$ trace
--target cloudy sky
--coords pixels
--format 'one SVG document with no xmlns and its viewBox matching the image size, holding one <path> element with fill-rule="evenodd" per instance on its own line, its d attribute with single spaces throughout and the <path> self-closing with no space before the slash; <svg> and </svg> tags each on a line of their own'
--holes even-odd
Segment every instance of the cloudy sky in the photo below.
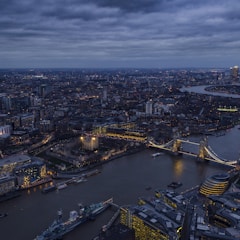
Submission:
<svg viewBox="0 0 240 240">
<path fill-rule="evenodd" d="M 185 67 L 227 67 L 240 64 L 240 0 L 224 0 L 0 0 L 0 68 L 11 67 L 134 67 L 156 67 L 160 68 Z"/>
</svg>

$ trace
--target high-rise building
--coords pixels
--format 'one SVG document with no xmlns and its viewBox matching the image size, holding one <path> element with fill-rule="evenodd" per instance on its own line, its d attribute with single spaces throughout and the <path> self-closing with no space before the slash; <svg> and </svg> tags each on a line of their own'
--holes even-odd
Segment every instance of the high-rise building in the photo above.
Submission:
<svg viewBox="0 0 240 240">
<path fill-rule="evenodd" d="M 39 96 L 43 97 L 43 98 L 52 91 L 52 86 L 45 84 L 41 84 L 38 88 L 38 90 Z"/>
<path fill-rule="evenodd" d="M 2 93 L 0 94 L 1 108 L 8 111 L 12 108 L 12 100 L 11 96 L 5 93 Z"/>
<path fill-rule="evenodd" d="M 238 79 L 239 69 L 239 67 L 237 66 L 233 66 L 235 67 L 231 67 L 230 70 L 230 74 L 233 79 L 236 80 Z"/>
<path fill-rule="evenodd" d="M 145 113 L 148 115 L 152 115 L 153 113 L 153 101 L 151 100 L 147 102 L 146 105 Z"/>
</svg>

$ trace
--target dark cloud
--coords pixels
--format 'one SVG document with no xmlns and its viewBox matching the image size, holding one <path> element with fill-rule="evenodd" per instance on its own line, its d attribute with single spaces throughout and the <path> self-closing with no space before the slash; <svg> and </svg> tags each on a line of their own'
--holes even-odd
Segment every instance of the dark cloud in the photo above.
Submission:
<svg viewBox="0 0 240 240">
<path fill-rule="evenodd" d="M 110 18 L 115 16 L 119 13 L 117 9 L 114 10 L 109 8 L 100 8 L 95 5 L 91 4 L 87 4 L 81 5 L 77 4 L 79 5 L 67 5 L 55 7 L 51 9 L 48 9 L 42 13 L 42 16 L 46 17 L 50 17 L 57 18 L 63 20 L 79 19 L 82 20 L 87 21 L 91 21 L 98 20 L 104 18 Z"/>
<path fill-rule="evenodd" d="M 108 7 L 117 8 L 127 12 L 139 12 L 137 11 L 143 12 L 154 11 L 157 6 L 161 5 L 162 2 L 165 2 L 165 0 L 130 0 L 132 1 L 126 0 L 121 0 L 123 1 L 115 0 L 99 0 L 94 1 L 90 1 L 100 6 L 104 7 Z"/>
<path fill-rule="evenodd" d="M 79 66 L 89 64 L 90 67 L 99 64 L 110 65 L 115 64 L 119 66 L 126 64 L 134 66 L 136 64 L 156 67 L 165 62 L 169 64 L 172 58 L 172 66 L 179 63 L 179 59 L 194 66 L 219 62 L 219 56 L 223 57 L 226 66 L 233 65 L 238 58 L 240 46 L 240 26 L 239 15 L 240 4 L 239 0 L 232 0 L 230 4 L 224 0 L 135 0 L 129 1 L 101 0 L 0 0 L 0 66 L 35 63 L 37 65 L 49 61 L 56 66 L 65 64 L 69 66 L 79 64 Z"/>
</svg>

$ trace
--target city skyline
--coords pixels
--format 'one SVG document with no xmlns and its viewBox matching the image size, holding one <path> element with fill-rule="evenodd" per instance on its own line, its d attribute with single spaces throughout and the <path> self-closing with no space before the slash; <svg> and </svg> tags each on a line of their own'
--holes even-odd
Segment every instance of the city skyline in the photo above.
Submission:
<svg viewBox="0 0 240 240">
<path fill-rule="evenodd" d="M 139 68 L 208 67 L 227 67 L 237 65 L 240 45 L 239 18 L 238 10 L 240 6 L 240 1 L 234 0 L 230 4 L 223 0 L 196 1 L 184 0 L 161 1 L 153 0 L 134 0 L 130 1 L 100 0 L 78 1 L 74 0 L 64 1 L 49 0 L 37 1 L 24 0 L 20 1 L 12 0 L 3 0 L 0 4 L 0 68 L 32 68 L 45 67 L 54 68 L 59 67 L 82 68 L 135 67 Z"/>
</svg>

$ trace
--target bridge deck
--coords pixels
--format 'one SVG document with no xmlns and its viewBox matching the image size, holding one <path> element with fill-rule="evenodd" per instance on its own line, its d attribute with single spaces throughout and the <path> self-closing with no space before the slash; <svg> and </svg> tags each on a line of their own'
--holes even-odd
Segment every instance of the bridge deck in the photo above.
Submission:
<svg viewBox="0 0 240 240">
<path fill-rule="evenodd" d="M 204 149 L 207 153 L 207 156 L 204 157 L 204 159 L 210 161 L 228 166 L 235 167 L 237 163 L 237 161 L 233 161 L 223 160 L 218 157 L 212 150 L 210 146 L 209 148 L 205 146 Z M 150 142 L 148 143 L 150 147 L 152 147 L 167 151 L 174 153 L 172 149 L 169 145 L 170 142 L 172 143 L 174 141 L 171 141 L 168 143 L 164 145 L 158 145 L 154 143 Z M 178 153 L 195 157 L 196 157 L 200 156 L 198 154 L 182 150 L 178 151 L 177 150 L 176 154 Z M 180 141 L 189 144 L 201 146 L 200 145 L 199 143 L 192 142 L 185 140 L 178 139 Z"/>
<path fill-rule="evenodd" d="M 237 159 L 236 161 L 229 161 L 224 159 L 224 160 L 218 157 L 216 153 L 212 150 L 210 146 L 203 146 L 199 144 L 201 143 L 192 142 L 188 140 L 180 139 L 176 139 L 172 140 L 165 144 L 160 144 L 162 145 L 152 142 L 154 141 L 148 141 L 145 137 L 139 136 L 126 135 L 109 133 L 104 133 L 106 134 L 102 134 L 102 136 L 113 138 L 123 139 L 132 141 L 145 142 L 147 146 L 156 148 L 174 153 L 179 153 L 190 156 L 197 157 L 199 156 L 199 154 L 186 151 L 182 150 L 175 152 L 173 152 L 172 148 L 175 141 L 176 141 L 180 142 L 180 147 L 182 143 L 184 143 L 201 147 L 201 150 L 205 152 L 206 154 L 205 158 L 204 159 L 225 165 L 233 167 L 235 167 L 237 163 Z"/>
</svg>

